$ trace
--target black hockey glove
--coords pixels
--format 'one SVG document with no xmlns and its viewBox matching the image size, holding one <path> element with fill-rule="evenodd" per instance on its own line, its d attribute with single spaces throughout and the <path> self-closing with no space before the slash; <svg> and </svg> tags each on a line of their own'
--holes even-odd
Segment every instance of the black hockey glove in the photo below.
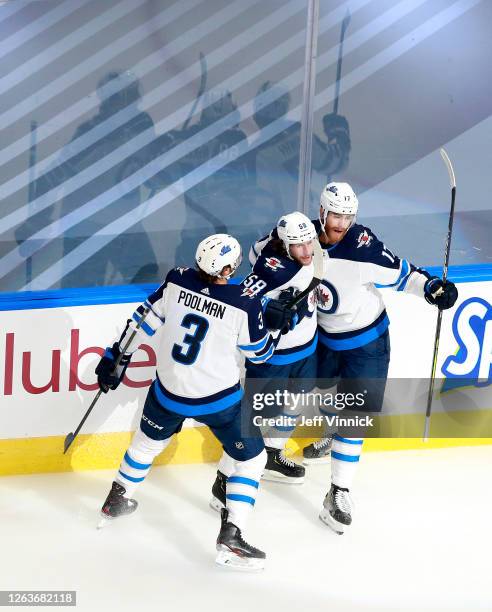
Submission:
<svg viewBox="0 0 492 612">
<path fill-rule="evenodd" d="M 424 295 L 427 302 L 438 307 L 441 310 L 445 310 L 451 308 L 455 303 L 458 296 L 458 292 L 455 284 L 449 281 L 444 282 L 437 277 L 432 277 L 425 283 L 424 290 Z"/>
<path fill-rule="evenodd" d="M 107 347 L 105 352 L 95 370 L 99 387 L 106 394 L 110 389 L 115 390 L 119 385 L 124 376 L 131 359 L 131 355 L 124 355 L 115 370 L 116 361 L 120 355 L 120 351 L 118 343 L 116 343 L 111 347 Z"/>
<path fill-rule="evenodd" d="M 323 124 L 323 129 L 330 145 L 336 143 L 344 153 L 349 153 L 351 148 L 350 130 L 348 122 L 346 118 L 340 115 L 329 113 L 324 116 L 322 120 Z"/>
<path fill-rule="evenodd" d="M 278 299 L 272 299 L 268 301 L 264 314 L 265 323 L 267 328 L 271 330 L 282 330 L 282 333 L 286 333 L 295 327 L 298 319 L 296 309 L 291 309 L 287 307 L 285 301 Z"/>
</svg>

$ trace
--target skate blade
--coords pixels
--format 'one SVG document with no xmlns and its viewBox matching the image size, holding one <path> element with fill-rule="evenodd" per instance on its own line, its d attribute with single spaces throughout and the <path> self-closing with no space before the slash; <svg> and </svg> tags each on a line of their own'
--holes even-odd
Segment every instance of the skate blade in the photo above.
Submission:
<svg viewBox="0 0 492 612">
<path fill-rule="evenodd" d="M 327 464 L 331 462 L 331 457 L 332 456 L 328 455 L 323 457 L 317 458 L 303 458 L 302 463 L 304 465 L 318 465 Z"/>
<path fill-rule="evenodd" d="M 113 519 L 105 514 L 101 512 L 101 517 L 99 522 L 96 527 L 98 531 L 99 530 L 102 529 L 108 525 Z"/>
<path fill-rule="evenodd" d="M 322 522 L 330 527 L 333 531 L 339 535 L 343 535 L 345 530 L 345 525 L 334 520 L 328 511 L 324 507 L 319 514 L 319 518 Z"/>
<path fill-rule="evenodd" d="M 215 562 L 220 566 L 234 571 L 251 572 L 258 572 L 263 570 L 265 566 L 265 559 L 240 557 L 229 550 L 220 550 L 217 555 Z"/>
<path fill-rule="evenodd" d="M 299 484 L 299 485 L 304 483 L 305 477 L 296 477 L 298 478 L 283 475 L 275 471 L 265 470 L 262 476 L 262 480 L 274 482 L 278 482 L 286 484 Z"/>
<path fill-rule="evenodd" d="M 224 504 L 218 499 L 216 497 L 212 497 L 212 498 L 209 503 L 210 507 L 214 510 L 220 513 L 221 509 L 225 508 Z"/>
</svg>

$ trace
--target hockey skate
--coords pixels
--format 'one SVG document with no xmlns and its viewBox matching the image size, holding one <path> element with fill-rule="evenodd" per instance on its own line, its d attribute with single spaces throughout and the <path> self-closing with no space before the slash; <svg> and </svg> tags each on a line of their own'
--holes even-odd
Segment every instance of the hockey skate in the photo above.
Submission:
<svg viewBox="0 0 492 612">
<path fill-rule="evenodd" d="M 323 507 L 319 515 L 320 520 L 326 524 L 340 535 L 344 533 L 345 527 L 350 525 L 352 521 L 351 513 L 352 507 L 348 489 L 342 488 L 332 484 L 330 489 L 325 498 L 323 503 Z"/>
<path fill-rule="evenodd" d="M 330 460 L 330 456 L 332 444 L 332 437 L 325 437 L 327 438 L 322 438 L 309 445 L 303 449 L 303 463 L 304 465 L 328 463 Z"/>
<path fill-rule="evenodd" d="M 282 450 L 270 447 L 266 447 L 267 455 L 267 460 L 264 472 L 262 477 L 264 480 L 294 484 L 300 484 L 304 483 L 305 471 L 304 467 L 287 458 Z"/>
<path fill-rule="evenodd" d="M 222 508 L 225 508 L 226 504 L 226 487 L 227 477 L 221 472 L 218 469 L 216 479 L 212 487 L 212 497 L 210 501 L 210 507 L 218 512 L 220 512 Z"/>
<path fill-rule="evenodd" d="M 137 509 L 138 503 L 136 500 L 124 497 L 126 491 L 124 487 L 115 481 L 113 481 L 111 489 L 102 507 L 101 511 L 102 519 L 96 528 L 100 529 L 103 528 L 108 522 L 124 515 L 133 513 Z"/>
<path fill-rule="evenodd" d="M 229 512 L 226 508 L 221 508 L 221 528 L 217 540 L 216 546 L 218 553 L 216 559 L 216 563 L 224 567 L 240 571 L 258 571 L 264 569 L 266 556 L 264 552 L 250 545 L 242 538 L 241 531 L 237 526 L 227 520 Z"/>
</svg>

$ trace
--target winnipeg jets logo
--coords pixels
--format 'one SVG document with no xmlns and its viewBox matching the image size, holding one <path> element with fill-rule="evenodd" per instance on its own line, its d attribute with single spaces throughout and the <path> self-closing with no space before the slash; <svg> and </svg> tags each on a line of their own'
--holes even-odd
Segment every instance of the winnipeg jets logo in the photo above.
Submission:
<svg viewBox="0 0 492 612">
<path fill-rule="evenodd" d="M 333 314 L 337 309 L 339 305 L 339 297 L 336 288 L 329 282 L 325 280 L 322 280 L 317 289 L 317 294 L 318 310 L 325 314 Z"/>
<path fill-rule="evenodd" d="M 269 257 L 265 259 L 265 267 L 267 267 L 274 271 L 276 271 L 281 268 L 285 268 L 285 266 L 281 263 L 279 259 L 274 257 Z"/>
<path fill-rule="evenodd" d="M 208 287 L 206 287 L 202 289 L 201 292 L 202 293 L 206 295 L 210 295 L 210 291 Z"/>
<path fill-rule="evenodd" d="M 373 237 L 368 234 L 366 230 L 362 231 L 364 232 L 361 232 L 358 238 L 357 243 L 358 241 L 357 248 L 359 248 L 365 246 L 369 246 L 371 242 Z"/>
</svg>

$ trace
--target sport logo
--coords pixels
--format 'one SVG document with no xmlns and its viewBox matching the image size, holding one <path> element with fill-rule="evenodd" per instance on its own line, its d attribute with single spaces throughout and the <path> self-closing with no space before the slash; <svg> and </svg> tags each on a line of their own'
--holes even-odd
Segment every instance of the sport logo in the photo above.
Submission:
<svg viewBox="0 0 492 612">
<path fill-rule="evenodd" d="M 208 287 L 206 287 L 202 289 L 201 292 L 202 293 L 206 295 L 210 295 L 210 291 Z"/>
<path fill-rule="evenodd" d="M 337 291 L 333 284 L 323 279 L 317 288 L 317 294 L 318 310 L 325 314 L 333 314 L 338 309 L 339 303 L 339 296 Z"/>
<path fill-rule="evenodd" d="M 240 441 L 236 441 L 238 442 L 235 442 L 235 447 L 240 450 L 243 449 L 244 449 L 244 443 Z"/>
<path fill-rule="evenodd" d="M 232 250 L 230 246 L 228 245 L 224 245 L 221 250 L 220 252 L 220 256 L 223 256 Z"/>
<path fill-rule="evenodd" d="M 464 301 L 457 310 L 454 317 L 452 326 L 453 334 L 458 344 L 458 350 L 456 354 L 447 357 L 442 367 L 442 373 L 447 377 L 442 386 L 442 392 L 470 385 L 478 387 L 489 385 L 492 381 L 491 371 L 492 361 L 492 305 L 482 298 L 474 297 Z"/>
<path fill-rule="evenodd" d="M 265 259 L 265 267 L 267 267 L 274 271 L 276 271 L 281 268 L 285 268 L 285 267 L 278 258 L 273 257 L 269 257 Z"/>
<path fill-rule="evenodd" d="M 373 237 L 369 235 L 367 231 L 365 230 L 361 232 L 358 238 L 357 243 L 358 241 L 357 248 L 359 248 L 365 246 L 369 246 L 371 242 Z"/>
</svg>

